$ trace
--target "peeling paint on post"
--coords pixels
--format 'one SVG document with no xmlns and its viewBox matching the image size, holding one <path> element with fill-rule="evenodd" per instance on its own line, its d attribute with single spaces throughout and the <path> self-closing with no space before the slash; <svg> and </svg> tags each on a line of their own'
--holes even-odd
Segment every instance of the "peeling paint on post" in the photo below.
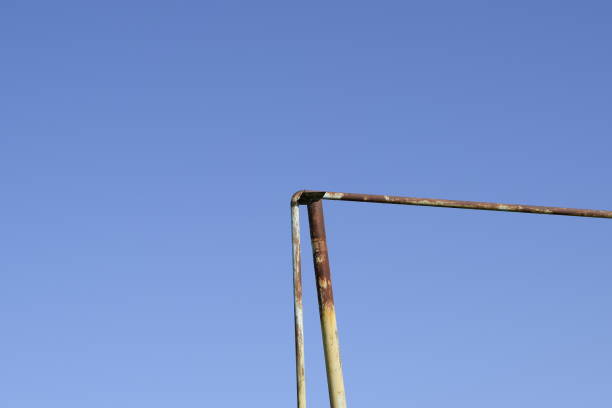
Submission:
<svg viewBox="0 0 612 408">
<path fill-rule="evenodd" d="M 334 301 L 324 221 L 322 202 L 320 200 L 308 203 L 308 212 L 317 290 L 325 358 L 330 405 L 333 408 L 346 408 L 346 402 L 342 369 Z"/>
<path fill-rule="evenodd" d="M 291 203 L 292 239 L 293 269 L 294 305 L 294 329 L 296 368 L 296 379 L 298 408 L 306 408 L 305 360 L 304 353 L 304 340 L 303 313 L 302 290 L 301 262 L 300 237 L 299 200 L 302 192 L 298 192 L 292 196 Z"/>
</svg>

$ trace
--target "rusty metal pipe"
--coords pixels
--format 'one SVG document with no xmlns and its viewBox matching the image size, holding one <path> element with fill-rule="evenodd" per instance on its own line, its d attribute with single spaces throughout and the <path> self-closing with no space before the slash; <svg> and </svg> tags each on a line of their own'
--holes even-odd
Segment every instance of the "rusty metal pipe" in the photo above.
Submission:
<svg viewBox="0 0 612 408">
<path fill-rule="evenodd" d="M 481 210 L 529 213 L 552 215 L 557 215 L 598 218 L 612 218 L 612 211 L 568 208 L 539 206 L 516 204 L 509 204 L 486 202 L 464 201 L 424 198 L 404 197 L 384 195 L 378 195 L 347 193 L 307 191 L 302 194 L 302 200 L 307 200 L 312 197 L 321 197 L 321 199 L 332 200 L 365 202 L 421 206 L 444 207 L 453 208 Z"/>
<path fill-rule="evenodd" d="M 324 221 L 322 201 L 308 203 L 308 212 L 315 273 L 324 350 L 330 406 L 334 408 L 346 408 L 346 402 L 340 354 L 338 334 L 332 286 Z"/>
</svg>

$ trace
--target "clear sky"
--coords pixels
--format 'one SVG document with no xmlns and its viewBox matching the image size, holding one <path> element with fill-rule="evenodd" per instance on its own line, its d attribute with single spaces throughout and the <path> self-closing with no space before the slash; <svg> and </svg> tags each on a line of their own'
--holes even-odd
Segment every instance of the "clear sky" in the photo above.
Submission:
<svg viewBox="0 0 612 408">
<path fill-rule="evenodd" d="M 10 408 L 292 407 L 295 403 L 289 208 L 290 194 L 303 188 L 444 198 L 611 209 L 612 9 L 609 2 L 529 1 L 378 1 L 293 2 L 281 1 L 3 1 L 0 6 L 0 406 Z M 604 220 L 327 202 L 325 208 L 349 407 L 564 408 L 609 408 L 612 403 L 612 279 L 611 222 Z M 305 245 L 306 356 L 310 407 L 325 407 L 327 399 L 311 262 Z"/>
</svg>

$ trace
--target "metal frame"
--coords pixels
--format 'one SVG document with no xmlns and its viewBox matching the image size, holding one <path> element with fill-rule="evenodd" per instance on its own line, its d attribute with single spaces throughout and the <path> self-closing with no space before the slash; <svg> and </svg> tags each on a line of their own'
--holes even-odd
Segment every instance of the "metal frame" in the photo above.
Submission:
<svg viewBox="0 0 612 408">
<path fill-rule="evenodd" d="M 346 408 L 346 402 L 335 311 L 324 221 L 322 200 L 332 200 L 439 207 L 542 214 L 600 218 L 612 218 L 612 211 L 494 203 L 390 196 L 303 190 L 295 193 L 291 199 L 293 267 L 295 336 L 297 399 L 297 408 L 306 408 L 306 395 L 304 358 L 302 289 L 300 235 L 299 206 L 306 205 L 308 209 L 309 224 L 321 324 L 330 404 L 331 408 Z"/>
</svg>

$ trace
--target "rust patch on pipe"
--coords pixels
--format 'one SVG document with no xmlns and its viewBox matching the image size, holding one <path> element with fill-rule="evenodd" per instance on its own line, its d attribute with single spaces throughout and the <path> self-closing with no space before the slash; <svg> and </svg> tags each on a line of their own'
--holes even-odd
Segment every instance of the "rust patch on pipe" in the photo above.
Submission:
<svg viewBox="0 0 612 408">
<path fill-rule="evenodd" d="M 322 208 L 322 203 L 320 200 L 308 204 L 308 211 L 310 226 L 310 231 L 313 254 L 313 258 L 315 270 L 315 274 L 317 281 L 317 289 L 321 308 L 325 308 L 333 305 L 334 303 L 329 262 L 324 219 Z"/>
</svg>

